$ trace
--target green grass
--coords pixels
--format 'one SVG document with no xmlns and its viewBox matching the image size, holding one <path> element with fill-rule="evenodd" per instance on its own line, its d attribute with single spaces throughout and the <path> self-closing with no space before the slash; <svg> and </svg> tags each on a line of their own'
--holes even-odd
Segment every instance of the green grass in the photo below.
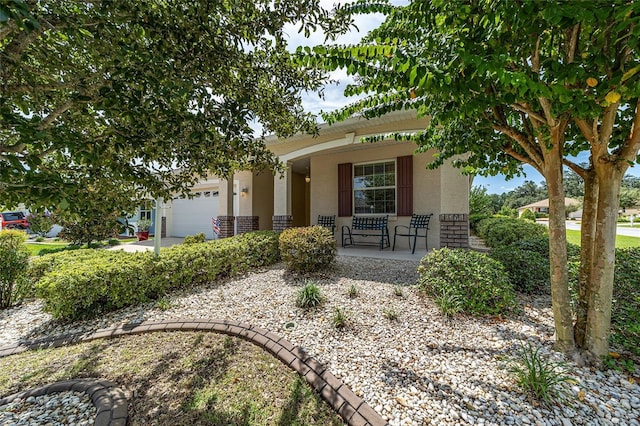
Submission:
<svg viewBox="0 0 640 426">
<path fill-rule="evenodd" d="M 53 243 L 43 243 L 30 242 L 26 244 L 27 248 L 31 256 L 37 256 L 41 250 L 45 248 L 52 249 L 57 249 L 65 247 L 69 244 L 65 242 Z"/>
<path fill-rule="evenodd" d="M 616 240 L 616 248 L 640 247 L 640 238 L 636 237 L 617 235 Z M 580 246 L 580 241 L 581 235 L 580 231 L 576 230 L 567 230 L 567 242 L 575 244 Z"/>
<path fill-rule="evenodd" d="M 101 340 L 56 348 L 28 351 L 0 359 L 0 395 L 8 395 L 18 391 L 72 378 L 87 377 L 99 377 L 126 387 L 130 392 L 127 424 L 134 426 L 150 424 L 151 415 L 154 424 L 167 425 L 200 425 L 204 424 L 238 426 L 256 425 L 275 426 L 343 426 L 341 419 L 300 376 L 263 349 L 243 340 L 213 333 L 186 333 L 158 333 Z"/>
</svg>

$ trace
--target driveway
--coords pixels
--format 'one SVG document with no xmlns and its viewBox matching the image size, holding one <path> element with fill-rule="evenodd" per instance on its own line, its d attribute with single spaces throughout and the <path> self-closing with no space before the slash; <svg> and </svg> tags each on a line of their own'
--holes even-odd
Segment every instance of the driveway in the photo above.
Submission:
<svg viewBox="0 0 640 426">
<path fill-rule="evenodd" d="M 636 221 L 633 228 L 620 226 L 617 227 L 617 235 L 629 236 L 634 237 L 640 237 L 640 221 Z M 579 222 L 571 221 L 567 221 L 566 224 L 567 229 L 574 230 L 581 230 L 581 225 Z M 549 224 L 545 221 L 546 222 L 538 222 L 547 225 Z"/>
</svg>

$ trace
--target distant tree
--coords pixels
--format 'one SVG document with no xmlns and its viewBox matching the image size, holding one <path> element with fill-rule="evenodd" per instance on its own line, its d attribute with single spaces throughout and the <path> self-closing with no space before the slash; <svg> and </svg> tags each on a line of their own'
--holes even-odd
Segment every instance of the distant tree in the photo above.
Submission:
<svg viewBox="0 0 640 426">
<path fill-rule="evenodd" d="M 527 180 L 521 185 L 517 187 L 513 190 L 506 193 L 504 205 L 508 207 L 517 209 L 518 208 L 544 199 L 548 197 L 546 189 L 543 187 L 538 185 L 532 181 Z"/>
<path fill-rule="evenodd" d="M 496 212 L 493 208 L 493 200 L 491 196 L 487 193 L 487 189 L 483 186 L 472 186 L 469 197 L 469 213 L 477 215 L 490 215 Z"/>
<path fill-rule="evenodd" d="M 624 210 L 638 205 L 640 202 L 640 189 L 634 188 L 622 188 L 620 191 L 620 208 Z"/>
<path fill-rule="evenodd" d="M 535 222 L 536 221 L 536 217 L 535 213 L 531 210 L 527 208 L 527 209 L 524 210 L 520 216 L 521 219 Z"/>
<path fill-rule="evenodd" d="M 42 237 L 44 237 L 50 232 L 53 227 L 55 223 L 55 216 L 49 213 L 41 212 L 34 212 L 27 215 L 27 220 L 29 223 L 29 229 L 34 233 Z"/>
<path fill-rule="evenodd" d="M 625 188 L 633 188 L 640 189 L 640 177 L 629 175 L 627 175 L 623 178 L 622 183 L 622 187 Z"/>
<path fill-rule="evenodd" d="M 563 176 L 565 191 L 565 196 L 578 199 L 584 197 L 584 183 L 582 178 L 572 170 L 568 168 L 563 168 Z"/>
</svg>

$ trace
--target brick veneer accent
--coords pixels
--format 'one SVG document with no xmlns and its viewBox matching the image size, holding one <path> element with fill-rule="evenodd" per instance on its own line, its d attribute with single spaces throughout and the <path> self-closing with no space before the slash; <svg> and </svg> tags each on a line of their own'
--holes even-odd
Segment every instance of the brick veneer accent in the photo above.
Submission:
<svg viewBox="0 0 640 426">
<path fill-rule="evenodd" d="M 291 215 L 278 215 L 272 217 L 273 221 L 273 230 L 276 231 L 280 232 L 293 226 L 293 220 Z"/>
<path fill-rule="evenodd" d="M 207 320 L 186 319 L 155 322 L 150 321 L 140 322 L 132 322 L 86 334 L 69 335 L 36 341 L 24 342 L 16 346 L 0 347 L 0 357 L 21 353 L 27 350 L 61 346 L 77 342 L 162 331 L 209 331 L 222 333 L 247 340 L 268 351 L 286 365 L 301 375 L 309 384 L 344 420 L 349 426 L 382 426 L 388 424 L 383 418 L 322 364 L 309 355 L 301 348 L 294 345 L 279 335 L 264 329 L 232 320 Z M 114 425 L 118 423 L 101 423 L 100 425 Z"/>
<path fill-rule="evenodd" d="M 249 232 L 259 230 L 259 216 L 236 216 L 237 224 L 237 230 L 238 234 L 246 233 Z"/>
<path fill-rule="evenodd" d="M 167 234 L 166 236 L 167 219 L 164 215 L 161 219 L 161 238 L 166 238 Z"/>
<path fill-rule="evenodd" d="M 220 223 L 220 231 L 219 238 L 226 238 L 234 236 L 235 232 L 234 227 L 235 216 L 218 216 Z"/>
<path fill-rule="evenodd" d="M 440 247 L 461 248 L 469 248 L 469 221 L 468 214 L 439 214 L 440 228 Z"/>
<path fill-rule="evenodd" d="M 123 392 L 112 383 L 104 380 L 86 378 L 63 381 L 20 392 L 0 399 L 0 406 L 8 404 L 17 399 L 23 400 L 32 396 L 36 397 L 51 393 L 73 391 L 86 393 L 91 399 L 93 404 L 96 408 L 96 418 L 94 424 L 96 426 L 125 426 L 127 421 L 127 400 Z"/>
</svg>

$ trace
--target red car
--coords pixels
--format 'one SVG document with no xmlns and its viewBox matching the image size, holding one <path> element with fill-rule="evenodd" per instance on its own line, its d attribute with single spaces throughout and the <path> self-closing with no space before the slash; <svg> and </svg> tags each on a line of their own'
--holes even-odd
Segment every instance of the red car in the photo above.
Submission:
<svg viewBox="0 0 640 426">
<path fill-rule="evenodd" d="M 24 213 L 22 212 L 2 212 L 0 215 L 0 229 L 27 229 L 29 226 L 29 224 Z"/>
</svg>

